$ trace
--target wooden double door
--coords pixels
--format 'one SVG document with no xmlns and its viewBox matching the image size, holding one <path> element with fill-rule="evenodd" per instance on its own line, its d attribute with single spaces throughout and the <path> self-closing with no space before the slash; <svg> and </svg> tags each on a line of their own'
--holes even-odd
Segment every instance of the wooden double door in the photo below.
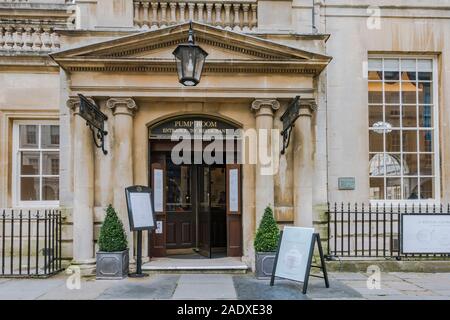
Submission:
<svg viewBox="0 0 450 320">
<path fill-rule="evenodd" d="M 150 238 L 150 256 L 165 256 L 170 253 L 185 252 L 191 249 L 202 255 L 210 258 L 216 255 L 242 256 L 241 198 L 240 165 L 227 165 L 183 164 L 177 165 L 171 162 L 169 153 L 152 154 L 153 162 L 151 166 L 151 179 L 155 197 L 161 197 L 155 201 L 158 229 L 153 232 Z M 235 173 L 230 181 L 230 173 Z M 230 199 L 230 193 L 234 194 Z M 233 204 L 232 200 L 238 203 Z"/>
</svg>

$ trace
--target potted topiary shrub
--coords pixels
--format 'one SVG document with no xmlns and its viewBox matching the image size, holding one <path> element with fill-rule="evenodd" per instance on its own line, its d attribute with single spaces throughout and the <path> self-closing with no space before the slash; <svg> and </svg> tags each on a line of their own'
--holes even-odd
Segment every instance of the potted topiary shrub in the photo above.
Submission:
<svg viewBox="0 0 450 320">
<path fill-rule="evenodd" d="M 277 248 L 280 234 L 278 227 L 273 215 L 272 209 L 268 206 L 266 208 L 255 237 L 254 244 L 256 255 L 256 277 L 259 279 L 268 279 L 272 274 L 273 267 Z"/>
<path fill-rule="evenodd" d="M 129 256 L 127 244 L 127 237 L 122 223 L 113 207 L 110 204 L 106 210 L 106 216 L 100 230 L 99 242 L 99 251 L 96 255 L 96 279 L 123 279 L 128 275 L 129 267 Z"/>
</svg>

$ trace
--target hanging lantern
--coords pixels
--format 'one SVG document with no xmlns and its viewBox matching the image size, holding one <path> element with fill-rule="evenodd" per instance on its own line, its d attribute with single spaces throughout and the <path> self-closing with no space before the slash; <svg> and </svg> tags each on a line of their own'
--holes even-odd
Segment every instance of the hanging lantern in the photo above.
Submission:
<svg viewBox="0 0 450 320">
<path fill-rule="evenodd" d="M 192 28 L 192 22 L 189 29 L 188 43 L 178 45 L 178 47 L 174 50 L 173 54 L 176 60 L 176 64 L 179 80 L 179 82 L 185 86 L 195 86 L 199 83 L 206 58 L 209 55 L 201 47 L 195 44 L 194 36 L 194 32 Z"/>
</svg>

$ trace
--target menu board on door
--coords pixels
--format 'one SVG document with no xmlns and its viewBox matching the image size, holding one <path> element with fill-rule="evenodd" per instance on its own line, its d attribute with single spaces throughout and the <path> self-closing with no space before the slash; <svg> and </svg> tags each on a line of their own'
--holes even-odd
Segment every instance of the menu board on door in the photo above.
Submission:
<svg viewBox="0 0 450 320">
<path fill-rule="evenodd" d="M 229 172 L 229 211 L 232 212 L 239 212 L 239 169 L 235 168 L 237 169 L 230 169 Z"/>
<path fill-rule="evenodd" d="M 155 212 L 163 212 L 164 210 L 163 206 L 164 204 L 164 198 L 163 185 L 164 187 L 163 179 L 164 175 L 163 174 L 163 170 L 161 169 L 154 169 L 153 172 L 154 179 L 153 184 Z"/>
</svg>

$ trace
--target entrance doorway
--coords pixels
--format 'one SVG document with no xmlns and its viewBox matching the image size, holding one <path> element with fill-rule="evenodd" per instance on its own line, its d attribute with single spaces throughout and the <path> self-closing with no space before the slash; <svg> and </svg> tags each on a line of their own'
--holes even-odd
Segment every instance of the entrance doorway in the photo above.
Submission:
<svg viewBox="0 0 450 320">
<path fill-rule="evenodd" d="M 231 256 L 242 256 L 241 197 L 241 166 L 234 163 L 209 163 L 194 161 L 195 153 L 201 153 L 208 144 L 203 141 L 200 145 L 201 149 L 192 153 L 190 161 L 177 164 L 172 158 L 172 149 L 179 143 L 171 141 L 167 136 L 156 133 L 168 131 L 161 129 L 161 125 L 166 128 L 172 126 L 176 123 L 186 125 L 201 121 L 207 121 L 208 125 L 218 126 L 218 120 L 206 119 L 197 117 L 193 121 L 191 117 L 187 118 L 169 120 L 150 129 L 149 152 L 149 166 L 151 186 L 155 197 L 155 208 L 158 228 L 151 234 L 149 255 L 154 257 L 180 255 L 192 256 L 197 255 L 211 258 Z M 224 157 L 226 153 L 233 153 L 233 159 L 237 160 L 236 149 L 228 151 L 224 144 L 224 148 L 215 152 L 223 153 Z M 221 127 L 226 126 L 220 122 Z M 159 194 L 160 200 L 156 199 Z"/>
</svg>

